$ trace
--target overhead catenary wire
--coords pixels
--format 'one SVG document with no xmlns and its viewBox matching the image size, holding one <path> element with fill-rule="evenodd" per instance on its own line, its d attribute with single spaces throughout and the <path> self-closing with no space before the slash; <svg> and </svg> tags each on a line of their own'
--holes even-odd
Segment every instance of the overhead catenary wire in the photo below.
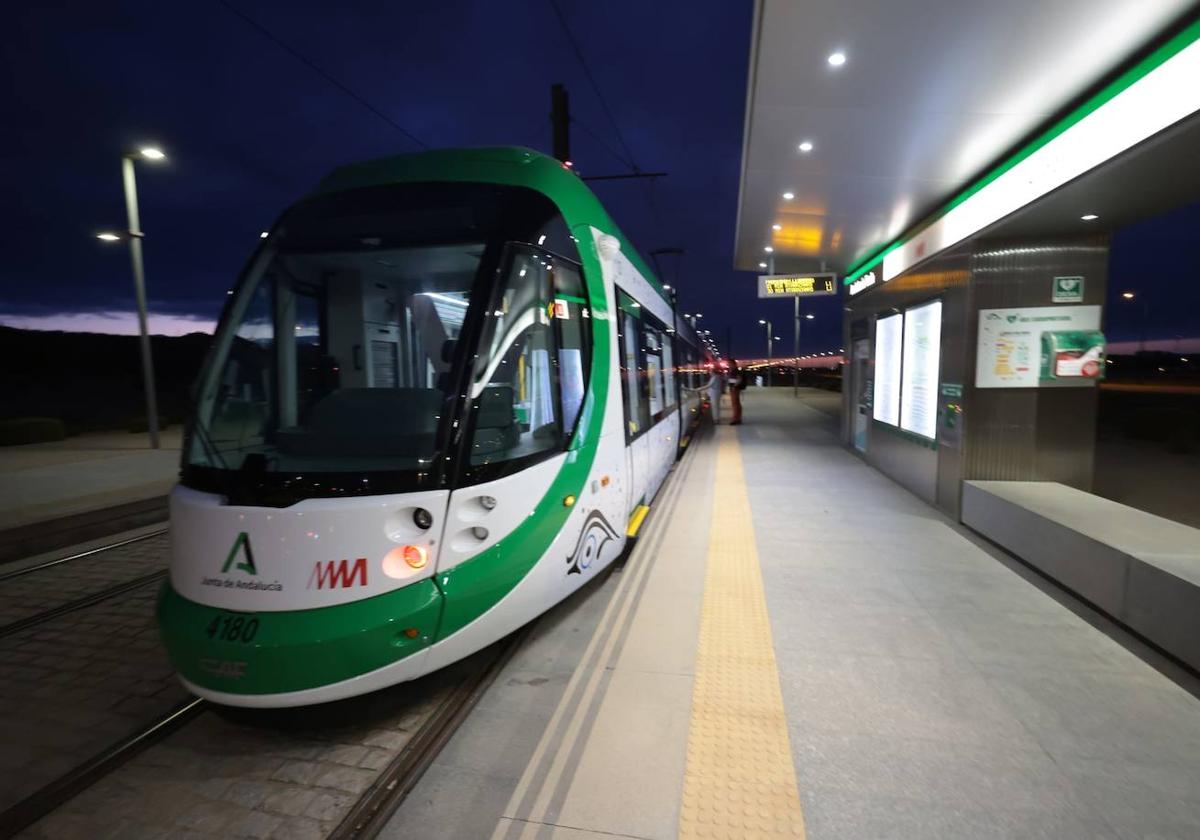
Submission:
<svg viewBox="0 0 1200 840">
<path fill-rule="evenodd" d="M 596 95 L 605 114 L 612 127 L 619 144 L 624 151 L 629 164 L 636 172 L 640 172 L 633 155 L 621 132 L 618 124 L 595 78 L 571 29 L 556 0 L 548 0 L 564 33 L 566 40 L 571 47 L 593 91 Z"/>
<path fill-rule="evenodd" d="M 571 123 L 581 129 L 589 136 L 605 151 L 616 160 L 625 166 L 637 171 L 636 165 L 630 160 L 615 150 L 606 142 L 602 138 L 599 134 L 577 119 L 572 116 Z"/>
<path fill-rule="evenodd" d="M 418 138 L 411 132 L 347 85 L 326 71 L 295 48 L 278 37 L 265 26 L 239 9 L 227 0 L 216 0 L 219 4 L 238 17 L 265 37 L 306 66 L 336 88 L 398 131 L 420 148 L 427 150 L 430 146 Z"/>
<path fill-rule="evenodd" d="M 588 82 L 599 101 L 602 109 L 626 158 L 623 162 L 631 168 L 636 175 L 642 175 L 642 170 L 638 165 L 634 156 L 620 129 L 619 125 L 596 79 L 570 26 L 556 0 L 548 0 L 567 41 L 578 61 Z M 661 238 L 662 224 L 656 201 L 650 186 L 643 183 L 642 194 L 649 207 L 654 226 L 656 238 Z M 577 120 L 571 120 L 576 124 L 582 126 Z M 616 153 L 606 147 L 611 155 Z M 593 132 L 585 130 L 594 137 Z"/>
</svg>

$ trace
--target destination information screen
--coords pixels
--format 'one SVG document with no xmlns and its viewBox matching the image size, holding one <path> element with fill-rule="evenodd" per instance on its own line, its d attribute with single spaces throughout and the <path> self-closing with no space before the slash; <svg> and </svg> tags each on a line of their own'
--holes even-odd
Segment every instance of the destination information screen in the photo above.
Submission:
<svg viewBox="0 0 1200 840">
<path fill-rule="evenodd" d="M 759 276 L 759 298 L 800 297 L 831 295 L 836 294 L 836 274 L 812 274 L 810 275 L 767 275 Z"/>
</svg>

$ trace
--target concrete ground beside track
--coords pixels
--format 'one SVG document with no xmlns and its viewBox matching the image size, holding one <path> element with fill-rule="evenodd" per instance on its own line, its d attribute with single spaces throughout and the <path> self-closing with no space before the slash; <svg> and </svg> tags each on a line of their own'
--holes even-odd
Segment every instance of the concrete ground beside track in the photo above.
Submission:
<svg viewBox="0 0 1200 840">
<path fill-rule="evenodd" d="M 746 635 L 746 660 L 774 669 L 786 719 L 782 737 L 771 710 L 757 709 L 746 749 L 769 757 L 785 744 L 808 838 L 1195 838 L 1200 832 L 1200 683 L 1099 615 L 970 533 L 849 453 L 838 443 L 826 393 L 749 392 L 744 426 L 703 435 L 658 499 L 629 563 L 593 591 L 551 612 L 524 649 L 519 651 L 383 832 L 387 838 L 664 838 L 697 836 L 685 796 L 696 776 L 722 774 L 707 796 L 723 813 L 746 811 L 746 830 L 710 831 L 708 836 L 804 836 L 769 808 L 791 807 L 776 773 L 774 804 L 744 799 L 747 761 L 708 769 L 696 765 L 713 741 L 727 740 L 740 716 L 707 717 L 713 628 L 705 617 L 737 588 L 739 604 L 765 603 L 770 632 Z M 755 558 L 761 582 L 757 597 L 712 571 L 715 547 L 733 535 Z M 719 515 L 742 495 L 750 512 L 744 531 Z M 725 681 L 721 703 L 750 705 L 762 691 L 739 696 Z M 729 471 L 732 446 L 744 475 Z"/>
<path fill-rule="evenodd" d="M 169 492 L 177 479 L 182 435 L 178 427 L 163 431 L 160 450 L 150 450 L 147 435 L 116 432 L 86 434 L 55 442 L 0 447 L 0 531 L 80 513 L 162 496 Z"/>
</svg>

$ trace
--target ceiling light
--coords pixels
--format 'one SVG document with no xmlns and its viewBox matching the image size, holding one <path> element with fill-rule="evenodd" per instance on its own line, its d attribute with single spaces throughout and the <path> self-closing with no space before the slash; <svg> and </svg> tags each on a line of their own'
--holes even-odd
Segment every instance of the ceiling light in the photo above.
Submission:
<svg viewBox="0 0 1200 840">
<path fill-rule="evenodd" d="M 1081 220 L 1086 221 L 1091 221 L 1095 220 L 1099 218 L 1096 214 L 1089 213 L 1081 216 Z"/>
<path fill-rule="evenodd" d="M 833 53 L 828 57 L 827 61 L 831 66 L 838 67 L 844 65 L 846 61 L 846 57 L 844 53 L 839 51 Z"/>
<path fill-rule="evenodd" d="M 783 193 L 782 196 L 783 199 L 789 201 L 793 200 L 795 196 L 793 192 L 788 191 Z"/>
<path fill-rule="evenodd" d="M 764 248 L 764 252 L 769 253 L 773 253 L 774 250 L 772 246 L 765 246 Z"/>
<path fill-rule="evenodd" d="M 772 229 L 775 231 L 781 231 L 782 229 L 782 225 L 777 223 L 772 225 Z"/>
<path fill-rule="evenodd" d="M 813 143 L 810 141 L 804 141 L 799 144 L 799 149 L 802 153 L 806 153 L 810 152 L 813 148 Z"/>
<path fill-rule="evenodd" d="M 758 264 L 759 268 L 764 268 L 764 269 L 768 267 L 768 263 L 764 262 L 759 262 Z"/>
</svg>

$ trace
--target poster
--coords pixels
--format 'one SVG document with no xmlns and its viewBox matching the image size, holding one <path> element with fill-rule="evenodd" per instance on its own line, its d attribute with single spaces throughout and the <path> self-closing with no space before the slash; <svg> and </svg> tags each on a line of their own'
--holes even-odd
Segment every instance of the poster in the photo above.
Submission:
<svg viewBox="0 0 1200 840">
<path fill-rule="evenodd" d="M 942 304 L 939 300 L 924 305 L 908 309 L 904 312 L 902 386 L 901 391 L 901 428 L 931 439 L 936 436 Z"/>
<path fill-rule="evenodd" d="M 903 315 L 896 314 L 888 317 L 876 319 L 875 354 L 875 369 L 873 403 L 873 419 L 892 425 L 899 425 L 900 413 L 900 384 L 902 357 L 901 338 L 903 323 Z"/>
<path fill-rule="evenodd" d="M 1061 306 L 980 310 L 978 336 L 975 386 L 981 388 L 1029 388 L 1086 383 L 1102 377 L 1104 362 L 1104 339 L 1100 332 L 1101 308 L 1098 304 L 1085 306 Z M 1080 357 L 1079 364 L 1071 364 L 1075 354 Z"/>
</svg>

